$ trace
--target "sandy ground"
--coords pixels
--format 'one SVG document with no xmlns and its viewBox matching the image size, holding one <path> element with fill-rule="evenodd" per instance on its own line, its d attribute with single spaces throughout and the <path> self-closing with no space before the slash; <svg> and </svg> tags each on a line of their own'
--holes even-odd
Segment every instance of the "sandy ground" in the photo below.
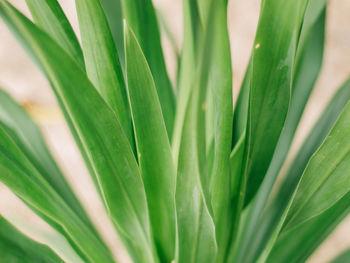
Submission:
<svg viewBox="0 0 350 263">
<path fill-rule="evenodd" d="M 9 32 L 3 22 L 0 22 L 0 85 L 7 90 L 30 111 L 40 125 L 54 154 L 64 171 L 73 187 L 77 192 L 117 258 L 125 260 L 126 256 L 123 252 L 115 232 L 109 222 L 75 146 L 58 108 L 54 97 L 47 82 L 42 75 L 31 62 Z M 321 76 L 313 93 L 292 148 L 296 150 L 333 93 L 346 77 L 350 75 L 350 0 L 338 0 L 330 1 L 328 15 L 325 58 Z M 251 0 L 247 1 L 231 0 L 229 10 L 229 25 L 232 49 L 234 76 L 234 92 L 237 97 L 238 88 L 243 77 L 253 39 L 258 17 L 259 7 L 259 0 Z M 52 244 L 52 239 L 48 238 L 54 235 L 47 225 L 30 212 L 6 187 L 0 184 L 0 213 L 17 222 L 21 222 L 23 229 L 38 240 Z M 345 220 L 317 251 L 309 261 L 315 263 L 327 262 L 340 251 L 350 246 L 350 217 Z M 165 15 L 169 22 L 170 27 L 177 39 L 180 47 L 182 30 L 181 19 L 181 0 L 156 0 L 156 5 Z M 77 31 L 77 18 L 75 13 L 73 0 L 59 0 L 62 4 L 65 11 Z M 173 74 L 175 68 L 174 57 L 170 50 L 168 43 L 164 41 L 166 54 L 170 73 Z M 27 13 L 23 0 L 10 0 L 14 4 Z M 68 251 L 65 259 L 70 260 Z M 42 229 L 49 231 L 43 234 Z M 31 227 L 34 222 L 35 228 Z"/>
</svg>

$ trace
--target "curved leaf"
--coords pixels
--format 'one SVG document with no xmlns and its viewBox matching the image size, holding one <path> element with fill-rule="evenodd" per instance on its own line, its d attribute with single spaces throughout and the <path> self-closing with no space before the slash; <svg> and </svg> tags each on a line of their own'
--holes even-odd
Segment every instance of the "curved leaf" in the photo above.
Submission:
<svg viewBox="0 0 350 263">
<path fill-rule="evenodd" d="M 79 66 L 54 42 L 43 32 L 36 27 L 6 2 L 2 0 L 0 4 L 1 15 L 9 25 L 36 60 L 53 84 L 56 94 L 63 103 L 68 113 L 71 118 L 95 171 L 106 206 L 113 222 L 133 257 L 139 262 L 153 262 L 155 259 L 150 235 L 147 205 L 142 179 L 132 149 L 122 128 L 114 113 L 108 106 L 89 81 Z M 138 249 L 143 246 L 142 250 Z"/>
<path fill-rule="evenodd" d="M 350 248 L 348 248 L 348 249 L 344 251 L 330 262 L 331 263 L 345 263 L 350 261 Z"/>
<path fill-rule="evenodd" d="M 298 34 L 301 27 L 303 15 L 305 11 L 308 0 L 290 0 L 282 2 L 278 0 L 266 0 L 262 2 L 261 11 L 252 57 L 252 70 L 250 84 L 250 93 L 248 117 L 247 132 L 247 151 L 245 172 L 247 180 L 247 186 L 245 198 L 245 204 L 248 204 L 258 190 L 267 170 L 272 157 L 286 118 L 291 93 L 293 61 L 297 46 Z"/>
<path fill-rule="evenodd" d="M 106 248 L 89 228 L 77 216 L 63 200 L 44 179 L 41 178 L 37 171 L 5 131 L 0 126 L 0 170 L 1 168 L 0 180 L 6 185 L 18 196 L 32 207 L 44 214 L 59 225 L 61 225 L 69 235 L 78 249 L 82 251 L 88 262 L 113 262 L 111 255 Z M 77 251 L 79 255 L 82 252 Z"/>
<path fill-rule="evenodd" d="M 97 89 L 116 114 L 130 142 L 133 142 L 132 131 L 132 127 L 123 74 L 121 68 L 117 54 L 116 49 L 110 29 L 102 7 L 99 0 L 76 0 L 76 4 L 83 46 L 83 50 L 86 66 L 87 75 Z"/>
<path fill-rule="evenodd" d="M 150 67 L 155 83 L 164 118 L 169 138 L 171 138 L 173 131 L 176 103 L 174 93 L 167 71 L 161 44 L 161 39 L 156 14 L 151 0 L 141 0 L 135 1 L 125 0 L 121 0 L 123 11 L 123 15 L 128 24 L 135 34 Z"/>
<path fill-rule="evenodd" d="M 84 67 L 84 60 L 82 51 L 80 45 L 76 36 L 69 22 L 57 0 L 26 0 L 27 5 L 34 20 L 36 24 L 49 34 L 83 69 Z"/>
<path fill-rule="evenodd" d="M 344 218 L 350 213 L 350 194 L 349 192 L 331 207 L 322 213 L 303 223 L 302 223 L 290 231 L 281 234 L 267 259 L 267 262 L 275 263 L 284 262 L 292 263 L 305 262 L 307 259 Z"/>
<path fill-rule="evenodd" d="M 156 244 L 163 262 L 169 262 L 174 259 L 175 239 L 175 170 L 169 141 L 159 101 L 150 69 L 135 36 L 129 27 L 125 26 L 125 42 L 126 68 L 129 98 L 134 126 L 139 163 L 147 196 L 148 203 L 152 228 Z"/>
<path fill-rule="evenodd" d="M 91 225 L 91 223 L 82 207 L 54 160 L 50 153 L 38 127 L 32 120 L 28 114 L 4 91 L 0 89 L 0 127 L 6 130 L 6 132 L 40 173 L 40 174 L 52 187 L 80 217 L 83 220 L 89 225 Z"/>
<path fill-rule="evenodd" d="M 337 201 L 350 191 L 350 102 L 348 102 L 340 116 L 318 151 L 313 156 L 309 162 L 305 170 L 297 188 L 294 199 L 285 222 L 285 231 L 286 231 L 311 218 L 332 206 Z"/>
<path fill-rule="evenodd" d="M 36 242 L 27 237 L 8 222 L 0 214 L 0 257 L 3 262 L 22 263 L 29 263 L 33 262 L 42 263 L 62 263 L 65 262 L 48 247 L 42 244 Z"/>
<path fill-rule="evenodd" d="M 272 188 L 288 153 L 294 134 L 315 81 L 320 69 L 322 58 L 324 38 L 325 10 L 322 10 L 314 25 L 308 22 L 312 12 L 310 11 L 314 9 L 310 2 L 306 11 L 300 40 L 298 46 L 298 50 L 303 50 L 297 54 L 297 63 L 299 70 L 293 74 L 293 90 L 291 100 L 291 104 L 287 116 L 285 126 L 280 137 L 271 162 L 262 184 L 255 198 L 249 208 L 250 212 L 245 222 L 244 239 L 240 243 L 241 248 L 237 249 L 241 256 L 245 256 L 245 260 L 249 260 L 254 261 L 265 248 L 274 231 L 284 211 L 282 207 L 278 210 L 274 210 L 269 213 L 262 214 L 266 207 L 267 201 L 270 196 Z M 244 94 L 244 91 L 239 95 Z"/>
</svg>

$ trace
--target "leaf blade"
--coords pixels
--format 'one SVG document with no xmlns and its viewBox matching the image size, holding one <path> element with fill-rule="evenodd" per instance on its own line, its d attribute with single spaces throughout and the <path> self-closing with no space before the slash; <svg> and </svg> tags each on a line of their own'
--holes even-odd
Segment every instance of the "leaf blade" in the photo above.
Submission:
<svg viewBox="0 0 350 263">
<path fill-rule="evenodd" d="M 126 68 L 129 98 L 134 126 L 139 162 L 148 200 L 151 222 L 155 240 L 160 255 L 163 260 L 169 262 L 174 259 L 175 237 L 175 170 L 169 141 L 162 113 L 155 86 L 150 69 L 134 34 L 129 27 L 125 24 L 124 28 L 125 32 L 125 42 Z"/>
</svg>

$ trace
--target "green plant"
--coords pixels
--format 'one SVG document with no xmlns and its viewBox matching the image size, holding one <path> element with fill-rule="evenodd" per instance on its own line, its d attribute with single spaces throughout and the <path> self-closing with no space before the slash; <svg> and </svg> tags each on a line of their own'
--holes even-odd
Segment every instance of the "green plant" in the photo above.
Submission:
<svg viewBox="0 0 350 263">
<path fill-rule="evenodd" d="M 34 21 L 30 21 L 5 0 L 0 0 L 0 15 L 47 77 L 115 228 L 134 262 L 304 262 L 350 210 L 350 79 L 344 84 L 333 98 L 278 184 L 276 180 L 284 163 L 300 119 L 321 67 L 324 41 L 326 1 L 308 0 L 263 0 L 258 27 L 250 61 L 237 103 L 233 109 L 231 56 L 227 27 L 227 0 L 183 0 L 184 34 L 175 91 L 168 77 L 162 52 L 156 12 L 150 0 L 76 0 L 82 44 L 78 41 L 57 0 L 26 0 Z M 24 110 L 5 93 L 0 91 L 0 180 L 6 185 L 35 212 L 66 238 L 72 248 L 83 262 L 114 262 L 113 257 L 51 156 L 38 128 Z M 50 249 L 26 238 L 1 218 L 0 225 L 0 253 L 16 262 L 62 262 Z"/>
</svg>

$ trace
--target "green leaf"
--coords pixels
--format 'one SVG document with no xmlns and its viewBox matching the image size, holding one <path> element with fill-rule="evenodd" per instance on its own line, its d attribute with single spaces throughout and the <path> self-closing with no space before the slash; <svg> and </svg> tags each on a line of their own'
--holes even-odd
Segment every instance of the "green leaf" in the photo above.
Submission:
<svg viewBox="0 0 350 263">
<path fill-rule="evenodd" d="M 266 207 L 264 212 L 261 217 L 257 217 L 257 221 L 259 222 L 253 230 L 254 233 L 262 237 L 260 244 L 260 249 L 265 247 L 269 238 L 272 245 L 274 243 L 281 229 L 289 208 L 293 194 L 309 160 L 322 143 L 337 119 L 340 113 L 344 108 L 345 104 L 350 100 L 350 80 L 348 80 L 338 91 L 335 95 L 306 139 L 302 147 L 297 154 L 295 159 L 292 163 L 276 195 L 272 200 L 269 206 Z M 271 247 L 266 249 L 271 249 Z"/>
<path fill-rule="evenodd" d="M 80 45 L 76 36 L 69 22 L 57 0 L 26 0 L 27 5 L 34 20 L 36 24 L 49 34 L 83 69 L 84 67 L 84 60 L 82 51 Z"/>
<path fill-rule="evenodd" d="M 350 189 L 350 109 L 350 103 L 348 102 L 340 116 L 318 151 L 314 155 L 309 162 L 298 186 L 295 196 L 285 223 L 285 231 L 292 228 L 305 221 L 319 214 L 333 205 L 338 200 L 342 198 Z"/>
<path fill-rule="evenodd" d="M 83 46 L 83 51 L 86 64 L 87 75 L 97 89 L 116 114 L 130 142 L 133 142 L 132 131 L 132 127 L 123 74 L 121 68 L 117 54 L 116 49 L 110 29 L 102 7 L 99 0 L 76 0 L 76 4 Z"/>
<path fill-rule="evenodd" d="M 346 263 L 350 261 L 350 248 L 348 248 L 330 262 L 331 263 Z"/>
<path fill-rule="evenodd" d="M 145 58 L 135 36 L 129 27 L 125 24 L 125 37 L 126 71 L 127 77 L 129 98 L 134 126 L 139 163 L 147 196 L 149 208 L 151 223 L 156 244 L 161 258 L 163 262 L 169 262 L 174 259 L 175 239 L 175 170 L 169 141 L 161 109 L 152 75 Z"/>
<path fill-rule="evenodd" d="M 216 229 L 216 235 L 219 249 L 217 258 L 218 262 L 224 261 L 230 240 L 233 214 L 232 205 L 232 197 L 230 165 L 230 159 L 232 139 L 233 106 L 232 91 L 232 75 L 230 45 L 227 24 L 227 2 L 222 1 L 212 1 L 205 30 L 207 49 L 212 49 L 208 52 L 204 52 L 204 56 L 208 56 L 209 78 L 208 88 L 213 104 L 213 128 L 214 150 L 214 156 L 212 172 L 210 176 L 210 193 Z"/>
<path fill-rule="evenodd" d="M 123 26 L 123 17 L 121 4 L 121 0 L 100 0 L 101 5 L 103 8 L 105 14 L 108 21 L 109 27 L 111 31 L 113 38 L 114 42 L 116 45 L 117 51 L 119 56 L 119 60 L 122 68 L 123 70 L 125 67 L 124 45 Z"/>
<path fill-rule="evenodd" d="M 331 207 L 320 214 L 301 224 L 289 231 L 282 233 L 278 239 L 276 244 L 268 257 L 267 262 L 275 263 L 283 262 L 294 263 L 305 262 L 307 259 L 326 238 L 335 228 L 350 212 L 350 194 L 349 192 L 339 200 Z M 349 261 L 339 261 L 344 263 Z"/>
<path fill-rule="evenodd" d="M 271 210 L 270 213 L 262 214 L 265 208 L 272 189 L 289 150 L 296 129 L 308 98 L 320 69 L 322 59 L 324 36 L 325 10 L 322 10 L 314 24 L 308 22 L 314 7 L 309 5 L 306 11 L 303 26 L 301 39 L 299 42 L 298 50 L 302 50 L 297 57 L 299 72 L 294 74 L 293 79 L 293 86 L 294 92 L 292 93 L 291 104 L 287 116 L 285 125 L 275 151 L 273 158 L 260 189 L 255 199 L 249 208 L 250 211 L 245 223 L 244 237 L 237 251 L 248 260 L 254 261 L 259 256 L 266 246 L 274 231 L 285 209 L 282 205 L 279 210 Z M 249 250 L 249 257 L 246 256 Z M 306 157 L 305 161 L 310 159 Z"/>
<path fill-rule="evenodd" d="M 249 94 L 250 90 L 250 81 L 252 70 L 252 64 L 251 60 L 250 60 L 247 68 L 245 74 L 239 93 L 236 104 L 234 108 L 233 130 L 232 139 L 232 148 L 236 145 L 238 141 L 246 130 L 247 125 L 248 113 Z"/>
<path fill-rule="evenodd" d="M 196 0 L 185 0 L 183 3 L 183 40 L 181 52 L 181 58 L 179 68 L 179 75 L 177 101 L 173 135 L 172 136 L 172 144 L 173 154 L 176 164 L 178 159 L 180 144 L 187 106 L 189 102 L 191 93 L 195 82 L 195 75 L 197 62 L 198 32 L 200 24 L 197 4 Z"/>
<path fill-rule="evenodd" d="M 188 105 L 183 130 L 180 148 L 176 189 L 177 232 L 177 262 L 193 262 L 213 262 L 216 256 L 217 248 L 215 237 L 215 228 L 213 220 L 210 215 L 203 192 L 203 171 L 200 166 L 200 160 L 201 156 L 199 152 L 198 144 L 198 114 L 196 108 L 198 104 L 198 97 L 196 93 L 191 95 Z M 194 91 L 199 92 L 197 87 Z"/>
<path fill-rule="evenodd" d="M 64 228 L 74 242 L 75 245 L 85 255 L 88 261 L 109 262 L 113 262 L 110 253 L 91 230 L 73 211 L 45 180 L 41 178 L 38 172 L 17 146 L 4 129 L 0 127 L 0 170 L 2 171 L 0 175 L 0 180 L 6 185 L 18 196 L 32 207 L 45 215 Z M 0 12 L 2 7 L 0 4 Z M 79 255 L 81 252 L 77 251 Z"/>
<path fill-rule="evenodd" d="M 281 2 L 277 0 L 266 0 L 262 2 L 260 18 L 254 45 L 254 50 L 252 56 L 252 70 L 250 84 L 250 93 L 248 117 L 247 132 L 247 151 L 245 172 L 247 180 L 247 186 L 245 198 L 245 204 L 248 204 L 255 194 L 264 178 L 282 130 L 288 110 L 292 81 L 293 58 L 296 52 L 298 35 L 301 27 L 303 16 L 308 0 L 290 0 Z"/>
<path fill-rule="evenodd" d="M 128 24 L 135 34 L 150 67 L 155 83 L 165 122 L 169 137 L 171 138 L 173 131 L 175 112 L 175 105 L 176 105 L 174 93 L 167 71 L 161 44 L 160 34 L 156 14 L 151 0 L 141 0 L 137 1 L 121 0 L 123 10 L 123 14 Z"/>
<path fill-rule="evenodd" d="M 40 172 L 40 176 L 48 182 L 52 187 L 79 216 L 83 220 L 89 225 L 92 226 L 92 225 L 81 205 L 55 162 L 49 151 L 42 135 L 38 127 L 22 107 L 17 104 L 6 92 L 0 89 L 0 125 L 6 132 L 36 168 Z"/>
<path fill-rule="evenodd" d="M 33 262 L 42 263 L 63 263 L 64 261 L 49 248 L 45 245 L 36 242 L 27 237 L 8 222 L 0 214 L 0 257 L 3 262 L 20 263 L 29 263 Z"/>
<path fill-rule="evenodd" d="M 141 176 L 132 149 L 122 128 L 114 113 L 108 106 L 89 81 L 81 69 L 64 51 L 43 32 L 35 26 L 6 2 L 2 0 L 0 5 L 1 15 L 9 25 L 36 60 L 53 84 L 56 94 L 64 104 L 71 118 L 96 173 L 107 209 L 114 224 L 134 259 L 138 262 L 155 262 L 150 234 L 146 197 Z M 144 248 L 139 251 L 139 247 Z"/>
</svg>

